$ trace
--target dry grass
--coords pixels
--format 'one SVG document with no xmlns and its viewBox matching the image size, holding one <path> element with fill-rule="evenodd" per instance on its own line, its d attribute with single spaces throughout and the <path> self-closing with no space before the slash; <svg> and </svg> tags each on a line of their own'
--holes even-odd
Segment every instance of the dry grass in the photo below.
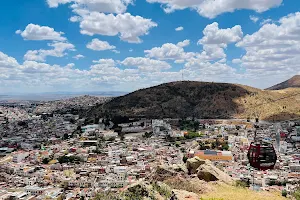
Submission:
<svg viewBox="0 0 300 200">
<path fill-rule="evenodd" d="M 207 199 L 213 199 L 232 200 L 286 200 L 286 198 L 282 197 L 280 192 L 268 192 L 262 191 L 260 192 L 252 191 L 246 188 L 237 187 L 223 184 L 218 184 L 214 186 L 215 190 L 212 192 L 208 192 L 204 194 L 200 195 L 201 198 L 206 200 Z"/>
<path fill-rule="evenodd" d="M 220 182 L 208 182 L 202 181 L 197 178 L 191 178 L 191 179 L 179 177 L 175 177 L 163 181 L 173 189 L 184 190 L 198 194 L 200 196 L 200 200 L 286 200 L 286 198 L 282 197 L 280 192 L 272 192 L 262 191 L 258 192 L 250 190 L 247 188 L 238 187 L 230 185 L 225 184 Z"/>
<path fill-rule="evenodd" d="M 237 105 L 238 104 L 240 108 L 244 108 L 241 113 L 236 115 L 237 118 L 247 118 L 249 117 L 253 119 L 257 117 L 261 119 L 268 120 L 284 120 L 296 118 L 300 118 L 300 88 L 291 88 L 283 90 L 272 91 L 264 90 L 260 90 L 252 88 L 247 87 L 246 90 L 253 92 L 249 95 L 248 95 L 234 99 Z"/>
</svg>

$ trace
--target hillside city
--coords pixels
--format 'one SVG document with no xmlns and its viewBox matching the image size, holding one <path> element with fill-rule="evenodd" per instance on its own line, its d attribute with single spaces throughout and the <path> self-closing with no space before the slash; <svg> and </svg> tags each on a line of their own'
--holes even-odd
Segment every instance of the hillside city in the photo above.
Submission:
<svg viewBox="0 0 300 200">
<path fill-rule="evenodd" d="M 0 107 L 0 199 L 114 199 L 108 196 L 113 192 L 120 196 L 124 194 L 129 199 L 140 199 L 130 195 L 139 188 L 150 187 L 158 188 L 159 193 L 150 191 L 148 196 L 157 195 L 164 199 L 179 199 L 183 192 L 178 188 L 173 189 L 165 184 L 175 178 L 183 178 L 188 182 L 199 182 L 203 185 L 208 182 L 217 181 L 227 185 L 235 182 L 250 190 L 259 191 L 276 191 L 285 196 L 289 196 L 298 189 L 298 184 L 300 180 L 300 142 L 300 121 L 295 120 L 276 122 L 261 121 L 257 119 L 197 119 L 193 118 L 177 119 L 166 118 L 162 119 L 130 118 L 118 116 L 110 118 L 106 117 L 90 119 L 82 118 L 79 113 L 75 112 L 78 107 L 86 109 L 104 100 L 99 97 L 82 96 L 72 100 L 61 100 L 57 102 L 11 103 L 2 103 Z M 274 169 L 262 171 L 251 168 L 247 155 L 250 144 L 254 141 L 255 136 L 274 145 L 277 157 Z M 193 200 L 201 198 L 201 192 L 186 191 Z M 62 105 L 69 108 L 62 110 Z"/>
</svg>

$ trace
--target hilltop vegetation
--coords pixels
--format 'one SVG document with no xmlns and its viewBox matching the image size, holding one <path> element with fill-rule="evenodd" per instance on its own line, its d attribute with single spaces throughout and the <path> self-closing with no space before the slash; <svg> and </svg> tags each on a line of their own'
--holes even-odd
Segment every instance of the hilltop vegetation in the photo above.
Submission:
<svg viewBox="0 0 300 200">
<path fill-rule="evenodd" d="M 204 82 L 185 81 L 181 82 L 174 82 L 162 84 L 157 86 L 139 90 L 124 96 L 118 97 L 101 105 L 96 105 L 83 114 L 86 116 L 121 116 L 136 117 L 159 118 L 183 118 L 187 117 L 204 118 L 258 118 L 268 120 L 281 120 L 300 117 L 300 89 L 296 88 L 276 91 L 262 90 L 246 86 L 233 84 Z"/>
</svg>

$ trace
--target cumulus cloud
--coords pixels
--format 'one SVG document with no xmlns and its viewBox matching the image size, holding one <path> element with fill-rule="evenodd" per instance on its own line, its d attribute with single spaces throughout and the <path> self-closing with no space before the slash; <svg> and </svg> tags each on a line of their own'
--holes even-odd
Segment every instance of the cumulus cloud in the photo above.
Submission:
<svg viewBox="0 0 300 200">
<path fill-rule="evenodd" d="M 199 39 L 198 43 L 203 44 L 227 44 L 236 42 L 242 39 L 243 35 L 243 33 L 240 25 L 237 25 L 231 28 L 224 29 L 220 29 L 217 22 L 214 22 L 214 23 L 207 25 L 203 31 L 204 36 L 200 41 Z"/>
<path fill-rule="evenodd" d="M 260 25 L 268 24 L 273 22 L 273 20 L 271 19 L 265 19 L 261 21 Z"/>
<path fill-rule="evenodd" d="M 60 41 L 64 41 L 67 39 L 61 35 L 65 34 L 62 32 L 56 32 L 54 29 L 47 26 L 43 26 L 32 24 L 28 24 L 24 31 L 18 30 L 17 29 L 16 34 L 20 34 L 25 40 L 49 40 Z"/>
<path fill-rule="evenodd" d="M 268 10 L 274 7 L 280 6 L 283 0 L 266 0 L 262 1 L 244 0 L 225 0 L 227 1 L 221 0 L 190 0 L 186 1 L 180 0 L 147 0 L 147 2 L 152 3 L 159 3 L 165 6 L 163 8 L 166 13 L 170 13 L 176 10 L 182 10 L 188 8 L 195 10 L 202 16 L 209 18 L 214 18 L 222 13 L 233 12 L 240 9 L 246 9 L 253 10 L 260 13 Z"/>
<path fill-rule="evenodd" d="M 298 13 L 291 14 L 280 19 L 278 25 L 273 23 L 268 23 L 264 25 L 256 32 L 250 35 L 247 35 L 239 42 L 235 46 L 243 48 L 246 50 L 246 54 L 240 59 L 241 65 L 246 68 L 247 72 L 255 76 L 269 76 L 273 74 L 274 76 L 279 75 L 287 77 L 295 74 L 299 73 L 300 66 L 299 62 L 300 56 L 300 37 L 299 33 L 300 29 L 300 12 L 296 12 Z"/>
<path fill-rule="evenodd" d="M 89 43 L 88 43 L 86 47 L 92 50 L 98 51 L 111 50 L 116 48 L 115 46 L 111 45 L 106 41 L 102 41 L 98 39 L 94 39 Z"/>
<path fill-rule="evenodd" d="M 119 36 L 121 40 L 131 43 L 140 43 L 143 41 L 140 37 L 148 34 L 150 29 L 158 25 L 150 19 L 147 19 L 140 16 L 133 16 L 129 13 L 125 13 L 129 4 L 133 4 L 133 0 L 66 0 L 47 0 L 49 7 L 53 8 L 57 7 L 61 4 L 71 3 L 72 10 L 75 15 L 70 18 L 70 22 L 79 22 L 81 31 L 79 31 L 83 34 L 92 36 L 94 35 Z"/>
<path fill-rule="evenodd" d="M 84 0 L 47 0 L 49 7 L 54 8 L 58 7 L 60 5 L 58 4 L 74 3 L 78 6 L 81 7 L 85 7 L 89 9 L 90 11 L 94 11 L 108 13 L 124 13 L 126 10 L 128 5 L 133 3 L 133 1 L 131 0 Z"/>
<path fill-rule="evenodd" d="M 7 55 L 0 51 L 0 68 L 12 68 L 10 67 L 18 66 L 18 63 L 16 59 Z"/>
<path fill-rule="evenodd" d="M 112 59 L 101 59 L 97 61 L 92 61 L 97 64 L 95 64 L 91 66 L 91 73 L 98 74 L 112 75 L 116 75 L 120 74 L 121 70 L 120 69 L 116 67 L 116 62 Z"/>
<path fill-rule="evenodd" d="M 78 60 L 82 58 L 84 58 L 86 57 L 80 54 L 77 55 L 72 57 L 77 60 Z"/>
<path fill-rule="evenodd" d="M 259 17 L 251 15 L 250 17 L 249 17 L 252 22 L 256 23 L 259 19 Z"/>
<path fill-rule="evenodd" d="M 140 37 L 148 34 L 150 29 L 158 25 L 150 19 L 146 19 L 142 17 L 138 16 L 132 16 L 130 13 L 118 14 L 119 15 L 101 13 L 97 12 L 87 12 L 84 10 L 74 10 L 77 14 L 81 15 L 81 19 L 80 23 L 81 33 L 83 34 L 92 36 L 96 34 L 110 36 L 119 36 L 121 40 L 131 43 L 141 43 L 142 41 Z"/>
<path fill-rule="evenodd" d="M 192 57 L 195 56 L 195 53 L 191 52 L 185 52 L 183 47 L 189 46 L 190 42 L 189 40 L 185 40 L 176 44 L 170 43 L 163 44 L 161 47 L 155 47 L 149 50 L 145 50 L 146 57 L 159 59 L 160 60 L 184 60 Z"/>
<path fill-rule="evenodd" d="M 74 64 L 70 63 L 65 66 L 55 65 L 33 61 L 26 61 L 20 65 L 15 59 L 0 52 L 0 66 L 1 86 L 5 86 L 5 88 L 34 88 L 35 90 L 38 88 L 65 88 L 70 91 L 76 89 L 87 90 L 93 88 L 98 88 L 104 84 L 109 85 L 110 88 L 115 87 L 118 89 L 123 88 L 137 89 L 164 82 L 181 80 L 182 73 L 186 79 L 193 80 L 201 80 L 210 81 L 215 80 L 222 81 L 226 81 L 234 76 L 234 70 L 222 63 L 216 63 L 204 62 L 195 58 L 191 59 L 180 71 L 167 71 L 172 67 L 168 62 L 141 57 L 129 57 L 121 61 L 116 61 L 112 59 L 105 59 L 95 60 L 88 70 L 76 69 Z"/>
<path fill-rule="evenodd" d="M 164 70 L 172 68 L 171 67 L 168 63 L 164 61 L 154 60 L 149 58 L 139 57 L 129 57 L 120 63 L 123 64 L 125 66 L 133 67 L 137 67 L 139 70 L 144 71 L 159 71 Z"/>
<path fill-rule="evenodd" d="M 73 44 L 66 42 L 52 42 L 54 43 L 49 43 L 48 46 L 53 48 L 54 49 L 46 50 L 42 49 L 38 50 L 28 50 L 24 56 L 24 60 L 39 61 L 45 61 L 46 57 L 50 56 L 55 57 L 62 57 L 66 55 L 66 51 L 75 51 L 75 47 Z"/>
<path fill-rule="evenodd" d="M 231 28 L 224 29 L 220 29 L 218 24 L 219 23 L 215 22 L 214 23 L 207 25 L 203 31 L 203 38 L 198 41 L 198 44 L 203 45 L 203 49 L 204 51 L 203 53 L 212 59 L 225 58 L 226 56 L 225 51 L 224 53 L 224 48 L 226 48 L 228 44 L 233 43 L 235 43 L 241 40 L 243 36 L 243 33 L 240 25 L 237 25 Z"/>
<path fill-rule="evenodd" d="M 118 50 L 112 50 L 112 52 L 119 54 L 121 52 Z"/>
<path fill-rule="evenodd" d="M 178 27 L 174 30 L 177 31 L 181 31 L 185 29 L 181 26 L 179 27 Z"/>
</svg>

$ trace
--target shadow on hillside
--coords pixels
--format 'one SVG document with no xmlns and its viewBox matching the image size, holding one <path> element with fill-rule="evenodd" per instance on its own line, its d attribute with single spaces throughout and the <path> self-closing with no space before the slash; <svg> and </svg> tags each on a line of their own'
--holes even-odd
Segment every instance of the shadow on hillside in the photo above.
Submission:
<svg viewBox="0 0 300 200">
<path fill-rule="evenodd" d="M 181 82 L 172 82 L 163 84 L 149 88 L 139 90 L 121 97 L 117 97 L 103 105 L 94 107 L 86 114 L 89 116 L 117 116 L 137 117 L 156 118 L 184 118 L 188 117 L 203 118 L 208 118 L 212 119 L 217 118 L 231 118 L 235 115 L 244 112 L 244 108 L 235 102 L 235 99 L 249 95 L 256 95 L 249 90 L 237 85 L 224 83 L 199 82 L 187 81 Z"/>
</svg>

